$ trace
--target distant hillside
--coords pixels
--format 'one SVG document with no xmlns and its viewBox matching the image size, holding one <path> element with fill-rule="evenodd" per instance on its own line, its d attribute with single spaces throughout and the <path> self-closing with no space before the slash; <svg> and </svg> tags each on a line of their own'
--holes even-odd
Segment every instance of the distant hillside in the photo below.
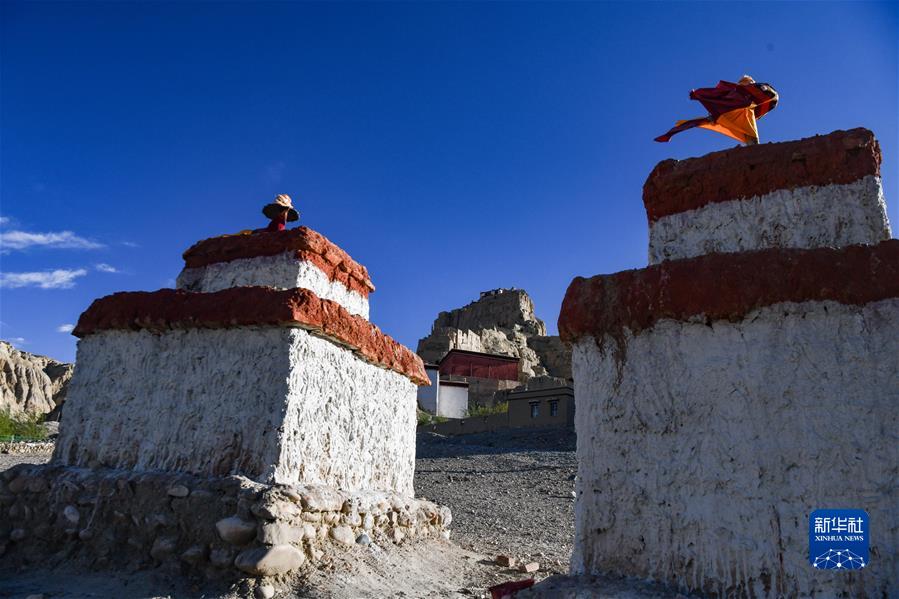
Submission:
<svg viewBox="0 0 899 599">
<path fill-rule="evenodd" d="M 47 357 L 33 354 L 19 350 L 7 342 L 0 340 L 0 411 L 8 411 L 14 415 L 24 414 L 33 415 L 50 414 L 49 419 L 58 419 L 59 409 L 65 398 L 67 386 L 74 369 L 74 364 L 62 363 Z"/>
</svg>

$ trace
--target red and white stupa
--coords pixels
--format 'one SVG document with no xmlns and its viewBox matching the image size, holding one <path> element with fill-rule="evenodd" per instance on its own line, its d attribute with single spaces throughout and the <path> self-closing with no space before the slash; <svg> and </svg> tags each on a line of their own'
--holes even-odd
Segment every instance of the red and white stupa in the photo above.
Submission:
<svg viewBox="0 0 899 599">
<path fill-rule="evenodd" d="M 655 167 L 642 193 L 650 227 L 649 263 L 646 268 L 573 280 L 567 292 L 558 324 L 562 339 L 573 344 L 573 373 L 577 406 L 578 464 L 574 573 L 610 572 L 665 581 L 687 590 L 728 597 L 889 596 L 898 588 L 899 524 L 896 519 L 897 403 L 899 389 L 899 241 L 891 238 L 880 180 L 880 149 L 871 131 L 856 129 L 796 141 L 743 147 L 682 161 L 666 160 Z M 822 507 L 866 509 L 871 521 L 870 564 L 852 574 L 818 571 L 809 563 L 809 515 Z"/>
<path fill-rule="evenodd" d="M 183 472 L 207 476 L 241 475 L 265 484 L 311 483 L 352 491 L 377 490 L 413 495 L 417 385 L 429 384 L 421 359 L 368 322 L 368 296 L 374 289 L 367 270 L 329 240 L 307 227 L 277 232 L 258 231 L 212 238 L 199 242 L 184 253 L 185 267 L 178 279 L 178 289 L 119 293 L 95 301 L 80 319 L 74 333 L 80 338 L 75 372 L 53 461 L 68 465 Z"/>
</svg>

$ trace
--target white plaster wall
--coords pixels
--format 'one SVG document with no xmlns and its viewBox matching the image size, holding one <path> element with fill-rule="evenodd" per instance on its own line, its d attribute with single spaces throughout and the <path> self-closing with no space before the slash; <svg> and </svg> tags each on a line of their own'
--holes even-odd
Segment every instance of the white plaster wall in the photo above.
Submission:
<svg viewBox="0 0 899 599">
<path fill-rule="evenodd" d="M 203 267 L 183 269 L 177 280 L 177 288 L 197 292 L 214 292 L 233 287 L 248 286 L 269 286 L 282 289 L 299 288 L 309 289 L 319 297 L 337 302 L 351 313 L 369 319 L 369 303 L 367 298 L 338 282 L 330 280 L 318 267 L 307 261 L 299 261 L 292 252 L 285 252 L 277 255 L 235 260 L 229 262 L 215 263 Z"/>
<path fill-rule="evenodd" d="M 182 471 L 204 474 L 240 473 L 264 483 L 271 478 L 278 455 L 274 432 L 282 425 L 287 404 L 289 365 L 286 329 L 261 329 L 175 330 L 160 335 L 146 331 L 104 331 L 79 340 L 76 371 L 71 382 L 54 457 L 68 464 L 87 466 L 94 462 L 112 467 Z"/>
<path fill-rule="evenodd" d="M 438 409 L 438 415 L 449 418 L 459 419 L 465 417 L 468 409 L 469 387 L 442 385 L 440 391 Z"/>
<path fill-rule="evenodd" d="M 736 252 L 776 247 L 814 248 L 819 247 L 839 247 L 855 244 L 874 244 L 890 238 L 891 234 L 880 178 L 872 175 L 849 184 L 805 187 L 778 190 L 771 193 L 746 199 L 710 204 L 697 209 L 663 217 L 650 225 L 649 242 L 649 264 L 655 264 L 665 260 L 687 258 L 717 252 Z"/>
<path fill-rule="evenodd" d="M 899 396 L 899 298 L 857 307 L 828 302 L 774 305 L 749 314 L 741 323 L 664 321 L 634 337 L 628 333 L 624 355 L 610 337 L 598 345 L 591 337 L 575 344 L 573 356 L 577 416 L 578 464 L 575 547 L 571 564 L 574 573 L 605 571 L 669 581 L 718 596 L 776 597 L 781 596 L 899 596 L 899 445 L 897 441 Z M 871 515 L 871 565 L 855 574 L 814 570 L 808 563 L 808 514 L 816 508 L 863 508 Z"/>
<path fill-rule="evenodd" d="M 290 345 L 289 403 L 283 429 L 280 458 L 275 473 L 276 483 L 319 482 L 349 490 L 366 489 L 389 490 L 412 496 L 415 460 L 416 402 L 417 386 L 401 374 L 369 364 L 331 342 L 294 328 Z"/>
<path fill-rule="evenodd" d="M 79 342 L 77 372 L 72 381 L 54 459 L 73 465 L 101 465 L 139 470 L 156 469 L 204 474 L 242 474 L 260 482 L 299 482 L 327 484 L 348 490 L 373 489 L 412 494 L 416 418 L 415 385 L 404 376 L 363 361 L 346 348 L 297 328 L 244 328 L 179 330 L 158 334 L 142 331 L 108 331 L 88 336 Z"/>
<path fill-rule="evenodd" d="M 423 410 L 431 414 L 437 414 L 439 395 L 439 370 L 435 368 L 430 368 L 426 367 L 426 372 L 431 384 L 430 386 L 423 386 L 418 388 L 417 393 L 417 399 L 419 407 Z"/>
</svg>

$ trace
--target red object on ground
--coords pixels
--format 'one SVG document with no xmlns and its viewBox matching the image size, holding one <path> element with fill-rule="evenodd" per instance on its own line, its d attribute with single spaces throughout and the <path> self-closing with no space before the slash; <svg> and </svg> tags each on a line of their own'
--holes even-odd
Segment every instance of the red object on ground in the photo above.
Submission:
<svg viewBox="0 0 899 599">
<path fill-rule="evenodd" d="M 183 290 L 163 289 L 153 292 L 121 292 L 95 300 L 81 316 L 73 334 L 79 338 L 106 330 L 145 330 L 159 332 L 174 329 L 229 328 L 249 326 L 298 327 L 341 343 L 368 361 L 402 374 L 421 387 L 430 385 L 421 358 L 362 317 L 351 314 L 336 302 L 322 299 L 307 289 L 278 290 L 270 287 L 255 286 L 230 288 L 211 293 L 188 292 Z"/>
<path fill-rule="evenodd" d="M 493 586 L 488 589 L 491 593 L 492 599 L 502 599 L 512 597 L 519 591 L 533 586 L 535 582 L 533 578 L 519 581 L 512 581 Z"/>
</svg>

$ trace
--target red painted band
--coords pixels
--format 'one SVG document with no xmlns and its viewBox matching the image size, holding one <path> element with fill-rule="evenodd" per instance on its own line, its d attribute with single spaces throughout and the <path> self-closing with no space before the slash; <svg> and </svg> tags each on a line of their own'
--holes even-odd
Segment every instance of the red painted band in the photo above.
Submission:
<svg viewBox="0 0 899 599">
<path fill-rule="evenodd" d="M 858 305 L 899 296 L 899 240 L 892 239 L 872 246 L 856 245 L 842 248 L 790 249 L 779 248 L 732 254 L 710 254 L 688 259 L 667 261 L 647 268 L 585 278 L 575 278 L 566 292 L 558 323 L 562 340 L 573 342 L 585 337 L 600 339 L 607 334 L 621 340 L 624 328 L 635 334 L 650 328 L 661 319 L 684 321 L 702 314 L 709 322 L 719 320 L 738 321 L 753 310 L 781 302 L 833 301 L 849 305 Z"/>
<path fill-rule="evenodd" d="M 658 163 L 643 186 L 643 200 L 649 222 L 654 222 L 662 217 L 699 208 L 708 204 L 758 196 L 778 190 L 800 187 L 850 183 L 869 175 L 879 175 L 881 159 L 880 147 L 871 131 L 860 128 L 794 141 L 739 147 L 681 161 L 670 159 Z"/>
<path fill-rule="evenodd" d="M 353 260 L 346 252 L 322 235 L 305 226 L 284 231 L 270 232 L 262 230 L 250 231 L 232 235 L 225 235 L 200 241 L 183 253 L 186 268 L 197 268 L 216 263 L 227 262 L 234 260 L 276 255 L 287 252 L 293 253 L 298 260 L 311 262 L 326 274 L 330 280 L 342 283 L 349 289 L 367 297 L 375 288 L 370 279 L 367 269 Z"/>
<path fill-rule="evenodd" d="M 212 293 L 201 293 L 164 289 L 153 292 L 121 292 L 95 300 L 81 316 L 73 333 L 76 337 L 84 337 L 105 330 L 146 330 L 161 332 L 173 329 L 212 328 L 229 328 L 245 326 L 299 326 L 348 346 L 366 360 L 402 374 L 422 387 L 430 384 L 421 359 L 415 353 L 383 333 L 366 319 L 351 314 L 336 302 L 322 299 L 307 289 L 276 290 L 268 287 L 236 287 Z"/>
</svg>

